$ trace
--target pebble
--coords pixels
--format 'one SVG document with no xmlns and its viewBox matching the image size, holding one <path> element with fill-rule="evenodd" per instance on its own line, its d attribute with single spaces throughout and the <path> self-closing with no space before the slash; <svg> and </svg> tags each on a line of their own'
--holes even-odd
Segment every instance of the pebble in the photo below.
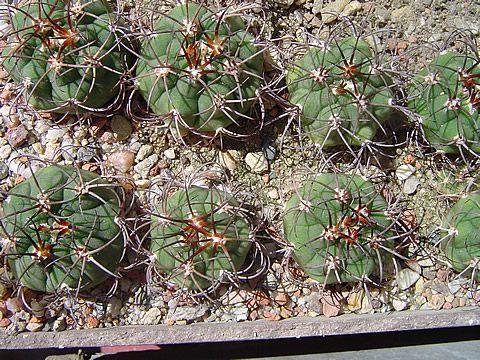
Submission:
<svg viewBox="0 0 480 360">
<path fill-rule="evenodd" d="M 256 152 L 254 153 L 248 153 L 245 158 L 245 161 L 248 166 L 253 173 L 262 174 L 268 171 L 268 166 L 269 168 L 268 162 L 263 153 L 261 152 Z"/>
<path fill-rule="evenodd" d="M 22 301 L 15 297 L 6 300 L 5 305 L 7 310 L 13 313 L 17 313 L 19 311 L 23 308 L 23 304 Z"/>
<path fill-rule="evenodd" d="M 122 307 L 122 301 L 119 299 L 115 297 L 114 297 L 110 299 L 107 306 L 107 312 L 110 316 L 112 319 L 116 319 L 120 314 L 120 311 Z"/>
<path fill-rule="evenodd" d="M 441 295 L 446 296 L 449 294 L 449 290 L 447 285 L 446 284 L 439 281 L 437 280 L 439 279 L 435 279 L 432 284 L 431 286 L 431 290 L 436 293 L 440 293 Z"/>
<path fill-rule="evenodd" d="M 268 273 L 262 282 L 261 285 L 262 288 L 268 290 L 273 291 L 277 290 L 279 283 L 278 285 L 278 280 L 275 275 L 276 274 L 270 273 Z"/>
<path fill-rule="evenodd" d="M 203 306 L 198 305 L 196 306 L 178 306 L 175 308 L 169 308 L 167 315 L 167 319 L 173 321 L 177 321 L 186 320 L 187 322 L 195 320 L 205 315 L 209 307 Z"/>
<path fill-rule="evenodd" d="M 134 162 L 135 158 L 135 154 L 130 151 L 126 150 L 118 150 L 108 156 L 107 161 L 110 165 L 114 167 L 116 170 L 124 173 L 128 171 L 132 166 Z"/>
<path fill-rule="evenodd" d="M 243 303 L 239 303 L 239 304 L 234 305 L 232 311 L 231 309 L 231 314 L 235 321 L 239 322 L 244 321 L 246 321 L 248 318 L 249 311 L 248 307 L 244 304 Z"/>
<path fill-rule="evenodd" d="M 98 149 L 92 146 L 83 146 L 77 149 L 76 156 L 77 160 L 83 162 L 90 162 L 97 153 Z"/>
<path fill-rule="evenodd" d="M 12 147 L 9 145 L 4 145 L 0 147 L 0 159 L 6 160 L 8 158 L 12 151 Z"/>
<path fill-rule="evenodd" d="M 146 325 L 155 325 L 160 323 L 162 315 L 161 310 L 157 307 L 152 307 L 146 312 L 141 320 L 141 324 Z"/>
<path fill-rule="evenodd" d="M 440 310 L 444 304 L 445 303 L 445 299 L 443 295 L 441 294 L 434 294 L 428 302 L 428 304 L 432 309 L 436 310 Z"/>
<path fill-rule="evenodd" d="M 229 151 L 218 151 L 216 155 L 217 161 L 221 166 L 231 171 L 233 171 L 238 167 L 237 163 L 234 158 Z"/>
<path fill-rule="evenodd" d="M 319 10 L 317 1 L 315 1 L 312 9 L 313 13 L 321 13 L 322 20 L 326 25 L 336 20 L 338 16 L 345 8 L 350 2 L 350 0 L 337 0 L 330 3 L 323 7 Z M 319 3 L 324 3 L 320 1 Z M 317 7 L 315 6 L 317 2 Z"/>
<path fill-rule="evenodd" d="M 164 150 L 163 154 L 167 159 L 174 160 L 176 158 L 176 154 L 174 149 L 173 148 L 169 148 L 165 150 Z"/>
<path fill-rule="evenodd" d="M 45 138 L 48 142 L 52 142 L 55 143 L 59 141 L 60 138 L 61 140 L 66 133 L 67 133 L 68 129 L 67 127 L 51 127 L 47 132 L 45 136 Z"/>
<path fill-rule="evenodd" d="M 338 315 L 341 307 L 339 303 L 336 299 L 329 295 L 324 295 L 321 299 L 322 309 L 322 313 L 327 317 L 333 317 Z"/>
<path fill-rule="evenodd" d="M 417 187 L 422 184 L 421 183 L 420 180 L 415 176 L 411 176 L 406 179 L 404 184 L 403 187 L 403 192 L 408 195 L 413 194 L 417 191 Z"/>
<path fill-rule="evenodd" d="M 138 163 L 142 161 L 153 153 L 154 149 L 153 145 L 151 144 L 144 144 L 143 146 L 142 144 L 138 150 L 135 160 Z"/>
<path fill-rule="evenodd" d="M 152 154 L 144 160 L 139 163 L 136 165 L 134 167 L 135 172 L 139 174 L 143 178 L 148 178 L 150 169 L 158 162 L 159 158 L 160 157 L 156 154 Z"/>
<path fill-rule="evenodd" d="M 26 140 L 28 136 L 28 132 L 22 124 L 18 126 L 13 128 L 8 129 L 4 136 L 10 145 L 14 148 L 18 147 L 23 144 Z"/>
<path fill-rule="evenodd" d="M 415 17 L 411 8 L 407 6 L 405 6 L 391 11 L 391 18 L 393 22 L 400 21 L 403 19 L 411 19 Z"/>
<path fill-rule="evenodd" d="M 8 105 L 5 105 L 0 108 L 0 114 L 2 115 L 4 123 L 7 128 L 12 128 L 18 126 L 20 122 L 15 108 Z"/>
<path fill-rule="evenodd" d="M 362 4 L 358 1 L 351 1 L 351 2 L 347 4 L 341 14 L 343 16 L 350 16 L 354 15 L 359 11 L 362 9 Z"/>
<path fill-rule="evenodd" d="M 396 278 L 398 287 L 402 290 L 405 290 L 409 288 L 419 280 L 420 276 L 418 273 L 408 268 L 406 268 L 399 271 Z"/>
<path fill-rule="evenodd" d="M 468 279 L 459 278 L 452 281 L 447 285 L 450 293 L 455 294 L 461 289 L 462 285 L 468 283 Z"/>
<path fill-rule="evenodd" d="M 414 172 L 415 174 L 416 169 L 413 165 L 405 164 L 398 167 L 395 173 L 398 180 L 405 180 L 410 177 Z"/>
<path fill-rule="evenodd" d="M 111 128 L 113 132 L 114 136 L 117 141 L 122 141 L 127 139 L 131 134 L 133 130 L 132 126 L 129 120 L 127 120 L 124 116 L 120 115 L 114 115 L 111 121 Z"/>
<path fill-rule="evenodd" d="M 355 291 L 349 294 L 347 298 L 347 306 L 350 311 L 356 311 L 361 309 L 362 307 L 362 300 L 364 296 L 364 291 L 363 289 L 361 290 Z"/>
<path fill-rule="evenodd" d="M 26 325 L 26 330 L 28 330 L 30 332 L 37 332 L 42 330 L 44 326 L 44 324 L 42 323 L 35 322 L 31 322 Z"/>
<path fill-rule="evenodd" d="M 305 307 L 309 310 L 311 310 L 318 314 L 322 314 L 323 310 L 322 304 L 321 301 L 321 297 L 319 293 L 315 292 L 310 295 L 305 297 Z"/>
<path fill-rule="evenodd" d="M 1 180 L 5 179 L 8 175 L 9 171 L 8 170 L 8 166 L 5 162 L 1 161 L 0 162 L 0 180 Z M 0 292 L 0 296 L 1 298 L 1 294 Z"/>
<path fill-rule="evenodd" d="M 396 311 L 400 311 L 404 310 L 407 306 L 407 302 L 403 300 L 399 299 L 393 299 L 392 301 L 392 305 Z"/>
</svg>

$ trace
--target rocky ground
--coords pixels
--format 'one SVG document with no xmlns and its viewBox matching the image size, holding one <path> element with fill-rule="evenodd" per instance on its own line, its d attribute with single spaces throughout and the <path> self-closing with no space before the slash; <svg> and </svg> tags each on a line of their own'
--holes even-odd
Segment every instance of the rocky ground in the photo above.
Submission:
<svg viewBox="0 0 480 360">
<path fill-rule="evenodd" d="M 396 274 L 381 288 L 344 284 L 322 292 L 317 285 L 300 275 L 295 279 L 288 279 L 281 263 L 283 251 L 273 240 L 266 240 L 264 245 L 272 251 L 272 268 L 264 277 L 234 289 L 224 289 L 216 304 L 187 296 L 179 298 L 167 290 L 148 286 L 142 267 L 124 274 L 111 298 L 102 296 L 112 283 L 97 288 L 89 298 L 44 298 L 39 294 L 27 290 L 20 299 L 10 284 L 0 284 L 0 326 L 8 335 L 24 331 L 56 331 L 86 327 L 105 327 L 130 324 L 187 323 L 195 321 L 242 321 L 259 319 L 278 320 L 295 316 L 332 316 L 350 312 L 361 313 L 399 311 L 407 309 L 448 309 L 479 304 L 480 288 L 468 278 L 456 277 L 431 247 L 438 240 L 437 227 L 441 225 L 442 216 L 460 192 L 475 187 L 474 175 L 455 177 L 448 168 L 437 169 L 434 156 L 426 156 L 410 141 L 396 149 L 386 168 L 371 168 L 384 174 L 389 190 L 401 203 L 411 226 L 419 224 L 410 252 L 417 254 L 412 262 L 397 262 Z M 3 90 L 0 95 L 2 123 L 0 127 L 0 189 L 6 191 L 28 174 L 20 172 L 22 155 L 31 154 L 50 161 L 67 163 L 80 162 L 86 168 L 117 176 L 126 176 L 134 182 L 139 204 L 145 204 L 149 190 L 159 177 L 187 176 L 206 163 L 216 162 L 229 179 L 233 188 L 257 194 L 266 218 L 273 228 L 279 227 L 284 204 L 293 191 L 292 171 L 308 168 L 315 170 L 318 158 L 308 143 L 299 143 L 294 126 L 285 131 L 284 109 L 269 98 L 265 101 L 267 115 L 265 129 L 250 141 L 239 143 L 226 139 L 211 146 L 186 147 L 159 128 L 143 126 L 131 121 L 125 112 L 111 118 L 97 117 L 71 125 L 53 126 L 54 118 L 50 113 L 38 117 L 11 101 L 14 96 L 6 72 L 1 72 L 0 79 Z M 265 0 L 247 14 L 263 39 L 274 39 L 269 77 L 281 76 L 281 67 L 300 53 L 297 45 L 309 38 L 309 34 L 320 37 L 329 29 L 351 23 L 364 32 L 370 32 L 379 38 L 385 51 L 404 72 L 421 67 L 431 54 L 425 50 L 436 44 L 441 48 L 455 45 L 446 41 L 452 33 L 452 28 L 471 31 L 480 41 L 480 3 L 476 1 L 407 0 L 348 1 Z M 132 13 L 141 3 L 127 3 L 125 7 Z M 131 250 L 127 259 L 139 262 L 143 261 Z M 406 125 L 398 133 L 411 134 Z M 398 121 L 403 123 L 405 116 L 398 111 Z"/>
</svg>

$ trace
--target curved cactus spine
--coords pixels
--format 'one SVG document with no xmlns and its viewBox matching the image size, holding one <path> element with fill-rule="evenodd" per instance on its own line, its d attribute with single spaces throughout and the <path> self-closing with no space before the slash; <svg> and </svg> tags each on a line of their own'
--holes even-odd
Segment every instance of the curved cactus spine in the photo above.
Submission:
<svg viewBox="0 0 480 360">
<path fill-rule="evenodd" d="M 140 36 L 141 49 L 136 73 L 139 93 L 143 96 L 149 108 L 165 120 L 170 126 L 181 134 L 185 134 L 187 130 L 200 134 L 225 132 L 227 127 L 245 115 L 257 97 L 262 73 L 263 61 L 262 51 L 255 46 L 253 37 L 249 33 L 235 8 L 227 8 L 212 10 L 203 5 L 188 2 L 174 8 L 153 24 L 153 28 Z"/>
<path fill-rule="evenodd" d="M 393 229 L 395 222 L 387 215 L 390 209 L 387 203 L 379 194 L 372 183 L 357 175 L 323 173 L 307 181 L 286 204 L 283 226 L 285 239 L 293 246 L 293 258 L 304 271 L 313 279 L 324 284 L 347 282 L 372 282 L 371 276 L 375 271 L 382 277 L 383 262 L 387 259 L 386 255 L 394 253 Z"/>
<path fill-rule="evenodd" d="M 84 1 L 58 0 L 35 0 L 20 8 L 8 7 L 11 31 L 7 38 L 7 45 L 1 54 L 2 64 L 19 87 L 21 93 L 29 104 L 35 109 L 61 113 L 66 113 L 107 110 L 111 107 L 110 102 L 118 100 L 123 84 L 123 77 L 129 65 L 129 52 L 124 49 L 127 44 L 126 38 L 121 32 L 118 18 L 105 0 Z"/>
<path fill-rule="evenodd" d="M 62 165 L 50 165 L 35 172 L 32 176 L 9 191 L 2 206 L 4 216 L 0 219 L 2 238 L 2 257 L 5 257 L 14 277 L 24 286 L 34 290 L 50 293 L 58 293 L 65 289 L 72 289 L 78 292 L 99 284 L 110 276 L 114 276 L 124 252 L 124 230 L 118 221 L 122 203 L 112 185 L 95 174 L 84 170 Z"/>
</svg>

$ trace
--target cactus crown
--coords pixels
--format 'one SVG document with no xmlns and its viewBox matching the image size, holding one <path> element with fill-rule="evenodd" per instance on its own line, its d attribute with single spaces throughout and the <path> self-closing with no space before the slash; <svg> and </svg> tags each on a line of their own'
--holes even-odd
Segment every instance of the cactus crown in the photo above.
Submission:
<svg viewBox="0 0 480 360">
<path fill-rule="evenodd" d="M 103 107 L 119 93 L 121 80 L 128 62 L 123 48 L 127 42 L 121 36 L 115 15 L 112 11 L 110 5 L 104 0 L 85 1 L 55 0 L 36 0 L 16 9 L 11 17 L 11 31 L 6 48 L 1 52 L 2 64 L 17 84 L 21 87 L 22 93 L 30 105 L 39 110 L 47 110 L 61 113 L 79 111 L 94 111 Z"/>
<path fill-rule="evenodd" d="M 314 142 L 322 147 L 326 147 L 338 145 L 361 145 L 367 140 L 372 140 L 376 133 L 392 111 L 391 102 L 393 98 L 390 79 L 381 69 L 380 65 L 376 63 L 367 43 L 358 37 L 349 37 L 337 42 L 326 43 L 323 47 L 310 45 L 305 55 L 290 67 L 286 77 L 289 94 L 289 101 L 298 106 L 301 112 L 301 126 L 303 130 Z"/>
<path fill-rule="evenodd" d="M 98 284 L 115 273 L 124 250 L 124 237 L 120 227 L 116 222 L 116 218 L 119 214 L 119 198 L 109 183 L 93 173 L 67 166 L 51 165 L 36 171 L 32 176 L 9 191 L 3 205 L 3 216 L 1 226 L 3 251 L 14 277 L 23 285 L 31 289 L 51 293 L 59 292 L 65 288 L 80 291 Z"/>
<path fill-rule="evenodd" d="M 325 284 L 347 282 L 367 281 L 369 276 L 376 270 L 381 269 L 384 250 L 392 247 L 391 235 L 392 221 L 385 216 L 388 205 L 375 189 L 372 183 L 357 175 L 351 176 L 340 174 L 323 173 L 308 181 L 286 204 L 286 211 L 283 222 L 284 236 L 294 247 L 293 257 L 311 278 Z"/>
<path fill-rule="evenodd" d="M 260 85 L 260 76 L 262 72 L 263 57 L 253 42 L 253 38 L 246 30 L 242 20 L 234 10 L 227 8 L 216 11 L 211 10 L 202 5 L 187 3 L 176 7 L 154 24 L 152 32 L 142 36 L 140 58 L 137 69 L 137 79 L 140 92 L 153 112 L 170 118 L 170 125 L 179 130 L 189 130 L 203 132 L 217 132 L 230 125 L 249 109 Z"/>
</svg>

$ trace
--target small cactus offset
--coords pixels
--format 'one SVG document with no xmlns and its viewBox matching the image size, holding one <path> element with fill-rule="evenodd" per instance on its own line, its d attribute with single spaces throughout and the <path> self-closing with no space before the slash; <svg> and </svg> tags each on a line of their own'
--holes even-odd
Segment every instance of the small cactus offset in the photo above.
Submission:
<svg viewBox="0 0 480 360">
<path fill-rule="evenodd" d="M 3 205 L 3 216 L 1 220 L 2 243 L 3 249 L 1 253 L 6 259 L 13 275 L 22 285 L 34 290 L 50 293 L 57 293 L 65 289 L 84 290 L 98 284 L 114 274 L 123 255 L 124 249 L 124 236 L 121 228 L 116 222 L 119 211 L 120 200 L 112 186 L 96 174 L 69 166 L 51 165 L 38 170 L 32 176 L 9 191 Z"/>
<path fill-rule="evenodd" d="M 449 210 L 443 223 L 442 228 L 447 232 L 444 244 L 444 250 L 449 262 L 455 271 L 466 274 L 473 274 L 476 280 L 480 280 L 480 193 L 472 193 L 462 198 Z"/>
<path fill-rule="evenodd" d="M 349 37 L 339 41 L 332 41 L 321 47 L 317 45 L 309 45 L 305 55 L 291 65 L 286 76 L 290 102 L 299 107 L 301 114 L 300 122 L 303 132 L 311 138 L 314 143 L 322 147 L 327 147 L 339 145 L 352 145 L 361 146 L 367 141 L 372 140 L 392 111 L 392 100 L 394 96 L 391 87 L 391 80 L 376 63 L 368 44 L 358 37 Z"/>
<path fill-rule="evenodd" d="M 242 20 L 234 9 L 226 8 L 215 11 L 210 10 L 205 6 L 188 2 L 174 8 L 153 24 L 153 30 L 140 38 L 141 50 L 136 72 L 139 91 L 152 111 L 166 119 L 170 126 L 184 134 L 186 129 L 196 132 L 218 132 L 236 121 L 248 111 L 257 95 L 263 66 L 263 54 L 255 45 L 253 37 L 248 33 Z"/>
<path fill-rule="evenodd" d="M 2 64 L 15 82 L 28 103 L 37 110 L 46 110 L 60 113 L 93 111 L 108 107 L 108 103 L 113 101 L 120 91 L 122 79 L 127 67 L 128 52 L 124 49 L 126 42 L 122 37 L 115 15 L 106 0 L 81 1 L 61 0 L 35 0 L 20 8 L 9 7 L 11 31 L 7 38 L 7 45 L 1 54 Z"/>
<path fill-rule="evenodd" d="M 254 236 L 250 222 L 250 214 L 243 204 L 226 192 L 215 188 L 207 188 L 194 185 L 188 188 L 178 189 L 173 196 L 164 200 L 152 215 L 152 222 L 150 234 L 151 240 L 150 250 L 155 256 L 157 270 L 167 274 L 167 280 L 174 282 L 184 289 L 213 289 L 222 283 L 236 280 L 253 242 Z"/>
<path fill-rule="evenodd" d="M 287 202 L 283 225 L 285 238 L 294 248 L 293 257 L 299 266 L 313 279 L 323 284 L 368 281 L 370 275 L 376 271 L 381 276 L 384 256 L 393 247 L 392 232 L 393 222 L 385 215 L 389 208 L 385 200 L 380 196 L 371 182 L 357 175 L 323 173 L 310 180 Z"/>
<path fill-rule="evenodd" d="M 439 53 L 433 61 L 420 71 L 410 86 L 410 95 L 409 108 L 419 116 L 426 138 L 432 146 L 447 153 L 475 153 L 480 156 L 480 55 L 472 52 L 460 53 L 449 51 Z"/>
</svg>

